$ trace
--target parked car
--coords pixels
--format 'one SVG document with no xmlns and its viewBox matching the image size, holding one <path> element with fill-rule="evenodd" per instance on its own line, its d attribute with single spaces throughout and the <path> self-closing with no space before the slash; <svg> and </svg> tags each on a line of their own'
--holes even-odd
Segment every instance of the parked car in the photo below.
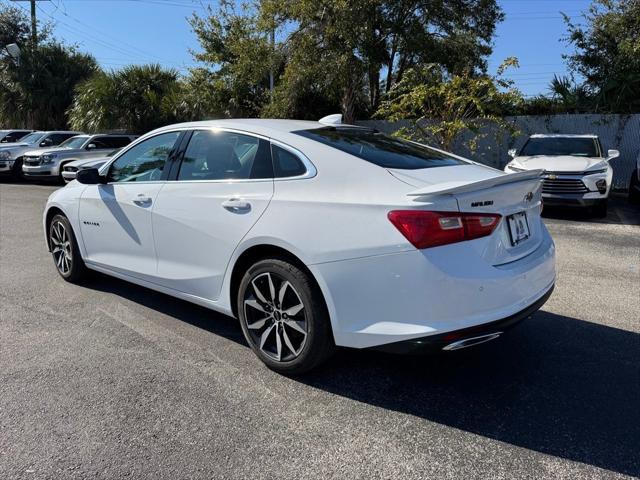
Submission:
<svg viewBox="0 0 640 480">
<path fill-rule="evenodd" d="M 334 345 L 404 351 L 429 347 L 452 351 L 498 338 L 509 326 L 533 314 L 550 296 L 555 280 L 555 246 L 540 216 L 542 169 L 509 175 L 443 151 L 385 135 L 373 129 L 320 122 L 257 119 L 251 120 L 221 120 L 172 125 L 150 132 L 121 151 L 101 168 L 80 170 L 75 181 L 49 196 L 43 219 L 47 243 L 59 274 L 69 282 L 81 282 L 89 268 L 238 317 L 249 346 L 266 365 L 279 372 L 300 373 L 317 365 L 332 352 Z"/>
<path fill-rule="evenodd" d="M 99 134 L 97 135 L 79 135 L 69 139 L 55 148 L 25 152 L 22 170 L 25 177 L 36 177 L 42 179 L 46 178 L 63 181 L 62 168 L 69 162 L 82 159 L 87 160 L 106 156 L 110 152 L 122 148 L 138 137 L 130 135 L 121 135 Z"/>
<path fill-rule="evenodd" d="M 26 135 L 19 142 L 3 145 L 0 144 L 0 174 L 7 174 L 11 175 L 16 179 L 22 178 L 22 171 L 23 155 L 28 151 L 48 148 L 59 145 L 66 140 L 74 136 L 82 134 L 82 132 L 60 131 L 37 131 Z"/>
<path fill-rule="evenodd" d="M 90 168 L 94 168 L 98 169 L 108 161 L 111 156 L 120 150 L 115 151 L 110 153 L 109 156 L 103 157 L 97 159 L 89 160 L 78 160 L 67 163 L 63 166 L 62 173 L 63 178 L 66 183 L 68 183 L 76 179 L 76 175 L 78 171 L 83 169 Z"/>
<path fill-rule="evenodd" d="M 34 131 L 32 130 L 0 130 L 0 144 L 10 143 L 14 143 L 20 140 L 28 134 Z"/>
<path fill-rule="evenodd" d="M 640 153 L 639 151 L 636 161 L 636 165 L 635 169 L 632 173 L 629 186 L 629 192 L 628 196 L 630 203 L 640 204 Z"/>
<path fill-rule="evenodd" d="M 545 205 L 579 206 L 592 208 L 596 216 L 607 216 L 607 201 L 612 183 L 613 170 L 609 162 L 620 155 L 617 150 L 610 150 L 605 154 L 598 136 L 594 135 L 546 134 L 531 135 L 520 151 L 510 149 L 509 154 L 514 159 L 506 165 L 504 172 L 511 173 L 539 169 L 545 170 L 542 194 Z"/>
</svg>

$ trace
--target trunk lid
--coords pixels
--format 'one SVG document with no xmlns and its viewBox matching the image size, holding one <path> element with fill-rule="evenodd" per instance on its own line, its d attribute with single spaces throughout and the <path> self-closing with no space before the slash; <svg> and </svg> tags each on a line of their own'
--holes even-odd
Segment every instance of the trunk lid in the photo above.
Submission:
<svg viewBox="0 0 640 480">
<path fill-rule="evenodd" d="M 543 225 L 540 217 L 541 201 L 542 169 L 512 174 L 505 174 L 497 170 L 478 165 L 445 167 L 415 170 L 388 170 L 392 175 L 400 180 L 417 188 L 406 194 L 415 201 L 429 204 L 429 210 L 438 204 L 438 198 L 455 198 L 460 212 L 471 213 L 498 213 L 503 217 L 492 235 L 466 242 L 470 247 L 474 248 L 483 259 L 493 265 L 499 265 L 516 261 L 537 249 L 543 238 Z M 519 242 L 513 242 L 518 225 L 518 220 L 524 221 L 529 232 L 528 238 Z"/>
</svg>

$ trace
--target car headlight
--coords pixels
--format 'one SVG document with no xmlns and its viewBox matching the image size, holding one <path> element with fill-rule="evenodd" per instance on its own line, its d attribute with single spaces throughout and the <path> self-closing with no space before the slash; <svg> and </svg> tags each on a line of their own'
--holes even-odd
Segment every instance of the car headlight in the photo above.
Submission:
<svg viewBox="0 0 640 480">
<path fill-rule="evenodd" d="M 55 154 L 46 154 L 41 156 L 41 163 L 45 164 L 49 163 L 53 163 L 51 162 L 58 156 Z"/>
<path fill-rule="evenodd" d="M 7 151 L 0 151 L 0 160 L 2 161 L 6 161 L 11 159 L 11 156 L 9 152 Z"/>
</svg>

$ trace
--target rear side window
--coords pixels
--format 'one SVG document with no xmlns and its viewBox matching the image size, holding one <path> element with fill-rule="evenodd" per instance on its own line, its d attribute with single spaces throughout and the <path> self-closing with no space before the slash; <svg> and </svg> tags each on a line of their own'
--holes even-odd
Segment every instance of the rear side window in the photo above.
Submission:
<svg viewBox="0 0 640 480">
<path fill-rule="evenodd" d="M 231 132 L 210 130 L 198 130 L 193 133 L 184 155 L 178 176 L 178 180 L 212 180 L 272 178 L 272 170 L 268 153 L 268 143 L 256 137 Z"/>
<path fill-rule="evenodd" d="M 464 165 L 468 163 L 428 147 L 383 134 L 375 130 L 365 128 L 343 127 L 328 127 L 324 128 L 292 132 L 305 137 L 314 140 L 342 151 L 384 168 L 405 169 L 409 170 L 456 165 Z"/>
<path fill-rule="evenodd" d="M 48 137 L 52 142 L 51 146 L 52 145 L 56 146 L 60 144 L 66 140 L 70 138 L 79 135 L 76 133 L 60 133 L 58 134 L 53 134 Z"/>
<path fill-rule="evenodd" d="M 271 146 L 273 160 L 274 176 L 278 178 L 292 177 L 306 174 L 306 168 L 302 161 L 293 153 L 276 145 Z"/>
</svg>

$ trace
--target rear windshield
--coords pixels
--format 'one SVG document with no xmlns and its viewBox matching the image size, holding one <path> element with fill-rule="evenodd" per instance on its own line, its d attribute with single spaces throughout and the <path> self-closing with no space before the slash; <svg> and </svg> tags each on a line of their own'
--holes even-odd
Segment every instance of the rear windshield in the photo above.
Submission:
<svg viewBox="0 0 640 480">
<path fill-rule="evenodd" d="M 548 137 L 546 138 L 530 138 L 523 147 L 520 153 L 521 156 L 533 156 L 537 155 L 554 156 L 566 155 L 571 156 L 596 157 L 600 156 L 595 138 L 576 138 Z"/>
<path fill-rule="evenodd" d="M 328 127 L 324 128 L 292 132 L 305 137 L 314 140 L 342 151 L 384 168 L 403 169 L 409 170 L 456 165 L 463 165 L 468 163 L 428 147 L 383 134 L 375 130 L 363 128 L 344 128 Z"/>
</svg>

